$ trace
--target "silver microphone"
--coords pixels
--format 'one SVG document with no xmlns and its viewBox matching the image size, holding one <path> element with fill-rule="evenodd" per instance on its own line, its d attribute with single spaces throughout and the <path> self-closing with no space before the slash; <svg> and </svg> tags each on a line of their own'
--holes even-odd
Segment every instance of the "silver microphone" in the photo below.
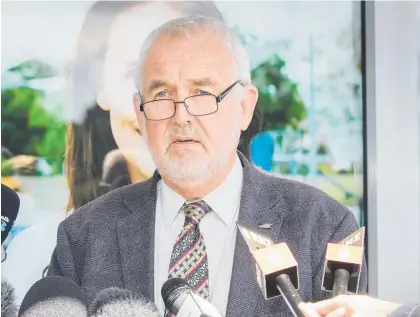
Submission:
<svg viewBox="0 0 420 317">
<path fill-rule="evenodd" d="M 162 297 L 166 308 L 176 316 L 179 317 L 222 317 L 222 316 L 213 305 L 195 293 L 185 280 L 178 278 L 172 278 L 165 282 L 161 290 Z"/>
</svg>

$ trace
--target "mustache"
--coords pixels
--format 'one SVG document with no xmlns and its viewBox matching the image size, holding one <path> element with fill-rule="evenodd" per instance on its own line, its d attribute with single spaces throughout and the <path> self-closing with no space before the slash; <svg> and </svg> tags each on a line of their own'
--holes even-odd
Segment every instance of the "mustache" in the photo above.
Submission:
<svg viewBox="0 0 420 317">
<path fill-rule="evenodd" d="M 181 126 L 179 125 L 174 125 L 167 131 L 166 136 L 166 140 L 168 145 L 170 145 L 175 139 L 180 138 L 190 138 L 200 142 L 203 143 L 203 133 L 201 129 L 197 127 L 193 127 L 190 125 Z"/>
</svg>

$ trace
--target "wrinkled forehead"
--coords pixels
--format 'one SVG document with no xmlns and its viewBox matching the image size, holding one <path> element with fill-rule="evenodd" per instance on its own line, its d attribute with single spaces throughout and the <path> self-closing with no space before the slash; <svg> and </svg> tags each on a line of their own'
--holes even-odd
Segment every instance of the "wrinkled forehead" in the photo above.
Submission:
<svg viewBox="0 0 420 317">
<path fill-rule="evenodd" d="M 186 34 L 167 34 L 161 35 L 153 41 L 143 58 L 140 71 L 140 85 L 142 92 L 147 91 L 148 87 L 153 81 L 160 80 L 179 86 L 185 86 L 194 79 L 203 78 L 211 78 L 213 83 L 218 83 L 222 86 L 236 80 L 235 63 L 234 57 L 231 51 L 228 47 L 220 38 L 220 37 L 209 31 L 203 31 L 199 30 Z"/>
</svg>

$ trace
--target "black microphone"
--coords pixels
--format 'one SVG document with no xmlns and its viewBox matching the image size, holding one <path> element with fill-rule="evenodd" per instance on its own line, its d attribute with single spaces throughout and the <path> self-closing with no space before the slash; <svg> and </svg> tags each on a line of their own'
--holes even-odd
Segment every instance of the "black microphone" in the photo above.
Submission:
<svg viewBox="0 0 420 317">
<path fill-rule="evenodd" d="M 28 291 L 23 300 L 19 310 L 18 317 L 87 317 L 87 298 L 78 285 L 73 280 L 58 276 L 48 276 L 35 283 Z"/>
<path fill-rule="evenodd" d="M 256 270 L 256 278 L 259 286 L 266 300 L 279 296 L 283 297 L 289 308 L 295 317 L 304 317 L 298 306 L 299 304 L 303 302 L 297 290 L 299 286 L 298 264 L 286 243 L 274 244 L 270 237 L 262 234 L 250 227 L 242 224 L 237 224 L 240 231 L 251 252 Z"/>
<path fill-rule="evenodd" d="M 333 279 L 334 281 L 332 291 L 332 296 L 335 297 L 340 295 L 344 295 L 348 293 L 348 288 L 350 277 L 351 272 L 353 272 L 353 267 L 345 265 L 345 266 L 338 265 L 335 269 L 333 264 L 330 268 L 333 272 L 334 276 Z"/>
<path fill-rule="evenodd" d="M 322 290 L 332 292 L 333 297 L 340 295 L 351 293 L 357 293 L 359 285 L 362 261 L 363 261 L 364 243 L 364 226 L 338 243 L 329 243 L 327 247 L 322 285 Z"/>
<path fill-rule="evenodd" d="M 89 316 L 102 317 L 159 317 L 158 311 L 154 303 L 142 296 L 129 290 L 114 287 L 110 288 L 104 289 L 97 294 L 92 301 L 88 310 Z"/>
<path fill-rule="evenodd" d="M 6 281 L 2 279 L 1 286 L 1 316 L 4 317 L 16 317 L 17 315 L 17 305 L 15 304 L 16 300 L 14 292 L 14 288 Z"/>
<path fill-rule="evenodd" d="M 172 278 L 164 283 L 161 289 L 161 293 L 166 309 L 178 317 L 222 317 L 222 316 L 213 305 L 195 293 L 186 281 L 180 278 Z"/>
<path fill-rule="evenodd" d="M 18 195 L 15 191 L 3 184 L 1 184 L 1 239 L 2 243 L 1 252 L 1 263 L 5 260 L 7 255 L 4 249 L 3 244 L 7 237 L 14 224 L 18 214 L 20 205 L 20 199 Z"/>
</svg>

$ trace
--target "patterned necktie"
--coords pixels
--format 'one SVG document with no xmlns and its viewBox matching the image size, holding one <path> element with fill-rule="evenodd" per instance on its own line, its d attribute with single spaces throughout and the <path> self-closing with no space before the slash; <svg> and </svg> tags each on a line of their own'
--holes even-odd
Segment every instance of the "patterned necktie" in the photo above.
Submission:
<svg viewBox="0 0 420 317">
<path fill-rule="evenodd" d="M 209 283 L 208 264 L 207 253 L 203 238 L 199 229 L 199 225 L 201 220 L 211 209 L 203 200 L 183 204 L 181 208 L 185 215 L 185 219 L 184 226 L 175 243 L 173 249 L 169 267 L 169 278 L 182 278 L 201 296 L 207 300 L 209 296 Z"/>
</svg>

